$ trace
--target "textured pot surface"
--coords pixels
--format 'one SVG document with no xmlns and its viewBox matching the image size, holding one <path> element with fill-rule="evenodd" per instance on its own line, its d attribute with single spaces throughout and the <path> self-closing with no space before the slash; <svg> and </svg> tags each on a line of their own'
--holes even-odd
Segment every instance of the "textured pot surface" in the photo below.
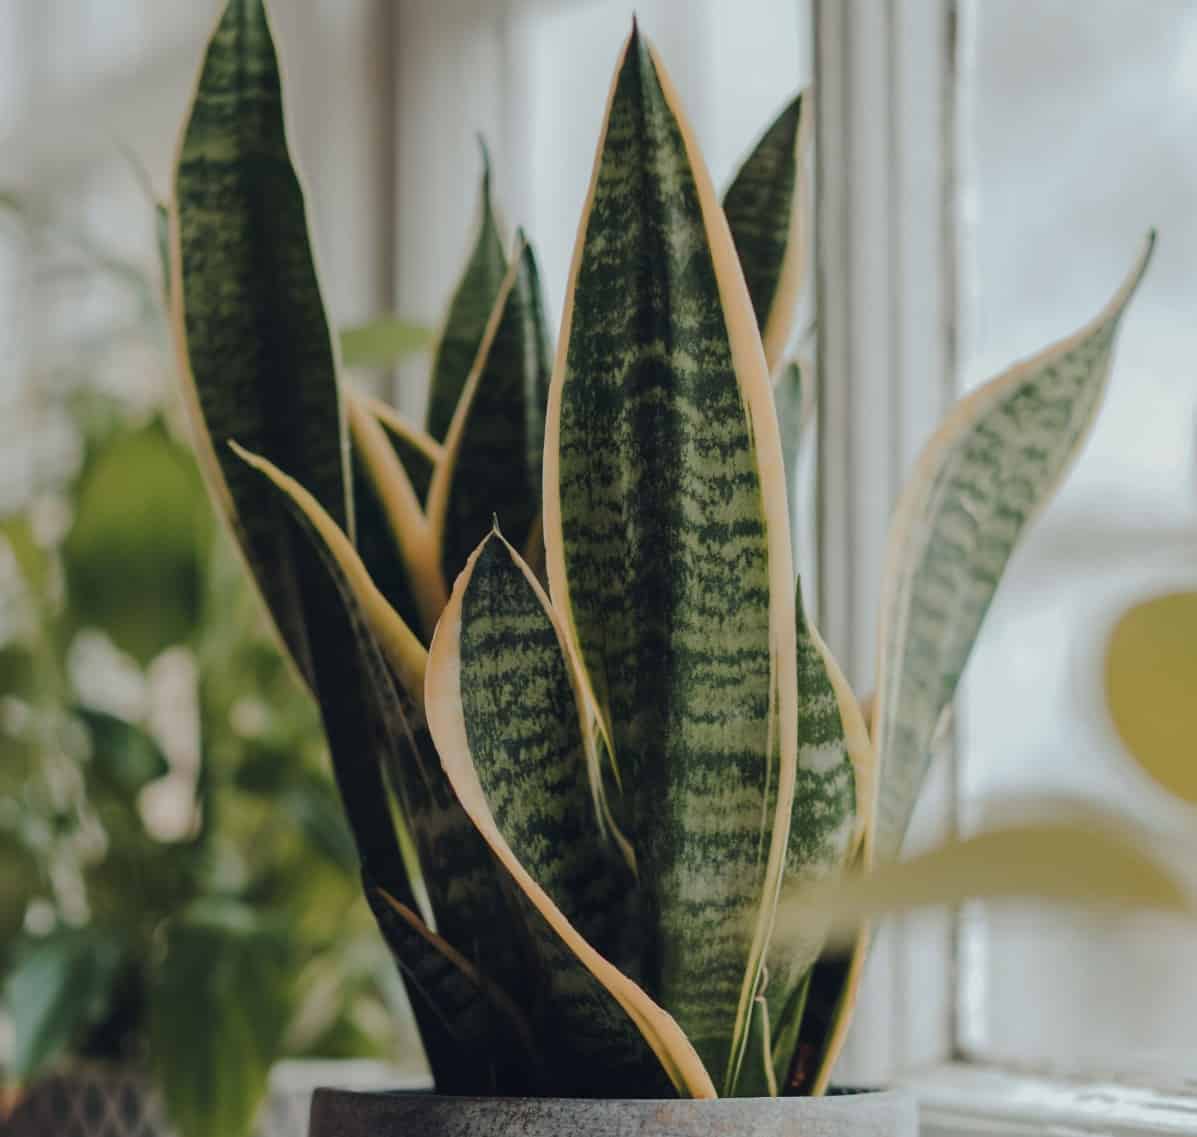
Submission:
<svg viewBox="0 0 1197 1137">
<path fill-rule="evenodd" d="M 310 1137 L 917 1137 L 917 1116 L 914 1098 L 900 1092 L 864 1093 L 815 1099 L 809 1098 L 642 1101 L 485 1098 L 452 1098 L 400 1093 L 384 1094 L 318 1090 L 313 1101 Z"/>
</svg>

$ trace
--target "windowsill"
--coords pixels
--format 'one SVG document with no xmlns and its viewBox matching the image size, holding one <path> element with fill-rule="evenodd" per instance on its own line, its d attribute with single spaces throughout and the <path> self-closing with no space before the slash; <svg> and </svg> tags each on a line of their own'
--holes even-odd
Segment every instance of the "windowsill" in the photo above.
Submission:
<svg viewBox="0 0 1197 1137">
<path fill-rule="evenodd" d="M 921 1101 L 922 1137 L 972 1137 L 976 1135 L 1011 1137 L 1051 1134 L 1087 1135 L 1098 1134 L 1125 1137 L 1166 1134 L 1197 1135 L 1197 1077 L 1188 1090 L 1167 1093 L 1109 1082 L 1074 1082 L 1008 1073 L 964 1064 L 950 1064 L 905 1080 L 903 1084 L 915 1092 Z"/>
</svg>

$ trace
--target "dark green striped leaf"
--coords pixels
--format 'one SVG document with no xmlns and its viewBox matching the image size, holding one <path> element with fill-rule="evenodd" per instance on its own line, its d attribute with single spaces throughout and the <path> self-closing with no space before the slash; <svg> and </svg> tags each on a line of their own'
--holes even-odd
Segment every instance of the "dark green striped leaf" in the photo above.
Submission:
<svg viewBox="0 0 1197 1137">
<path fill-rule="evenodd" d="M 257 476 L 229 452 L 227 443 L 234 439 L 298 475 L 339 526 L 353 532 L 347 441 L 330 338 L 310 248 L 303 195 L 286 146 L 278 65 L 262 0 L 230 0 L 209 45 L 181 145 L 172 222 L 175 321 L 203 463 L 244 548 L 260 588 L 300 671 L 311 681 L 313 670 L 305 629 L 298 561 L 279 501 L 260 492 Z"/>
<path fill-rule="evenodd" d="M 897 856 L 928 766 L 936 728 L 950 703 L 1007 562 L 1028 522 L 1043 508 L 1084 441 L 1097 414 L 1111 369 L 1116 335 L 1125 310 L 1148 265 L 1155 239 L 1153 233 L 1132 272 L 1106 308 L 1084 329 L 1009 370 L 960 402 L 926 447 L 898 506 L 891 537 L 881 607 L 882 632 L 874 732 L 881 769 L 876 855 L 884 861 Z"/>
<path fill-rule="evenodd" d="M 868 740 L 864 723 L 850 690 L 812 625 L 806 619 L 798 592 L 798 681 L 799 733 L 798 766 L 785 877 L 787 888 L 837 875 L 844 867 L 857 835 L 856 795 L 858 762 L 863 762 Z M 793 929 L 785 945 L 771 945 L 758 1002 L 763 1000 L 772 1046 L 772 1069 L 766 1074 L 764 1063 L 747 1059 L 734 1085 L 737 1096 L 765 1096 L 774 1084 L 784 1084 L 792 1063 L 805 999 L 796 997 L 806 990 L 810 972 L 822 948 L 821 928 L 815 928 L 804 938 Z"/>
<path fill-rule="evenodd" d="M 481 186 L 480 214 L 476 236 L 469 259 L 455 291 L 435 350 L 426 423 L 429 435 L 439 441 L 445 438 L 470 372 L 474 365 L 493 308 L 508 267 L 497 222 L 492 208 L 489 158 L 483 149 L 484 169 Z"/>
<path fill-rule="evenodd" d="M 626 917 L 632 905 L 632 881 L 618 850 L 602 841 L 581 723 L 586 712 L 544 593 L 517 554 L 496 533 L 486 539 L 459 578 L 437 632 L 429 662 L 428 709 L 430 725 L 447 772 L 461 801 L 521 892 L 531 941 L 545 979 L 540 1027 L 546 1032 L 545 1057 L 552 1063 L 555 1093 L 660 1097 L 669 1093 L 671 1078 L 679 1091 L 708 1096 L 714 1091 L 695 1054 L 675 1024 L 612 961 L 635 955 L 634 928 Z"/>
<path fill-rule="evenodd" d="M 456 1056 L 436 1079 L 437 1093 L 522 1095 L 546 1092 L 542 1064 L 528 1022 L 509 997 L 448 942 L 428 928 L 411 906 L 400 902 L 365 879 L 366 895 L 385 939 L 404 976 L 412 1001 L 436 1017 L 432 1045 Z M 428 1045 L 426 1014 L 420 1020 L 426 1049 Z"/>
<path fill-rule="evenodd" d="M 792 571 L 782 459 L 773 398 L 756 324 L 724 216 L 670 83 L 652 51 L 634 31 L 619 65 L 582 226 L 563 327 L 565 342 L 551 386 L 545 457 L 545 541 L 552 594 L 585 668 L 630 801 L 629 818 L 652 939 L 646 955 L 645 986 L 677 1019 L 718 1085 L 740 1063 L 785 858 L 797 749 L 797 666 Z"/>
<path fill-rule="evenodd" d="M 439 467 L 429 497 L 429 514 L 440 549 L 440 566 L 445 581 L 453 580 L 496 519 L 522 548 L 540 516 L 544 422 L 550 364 L 536 263 L 531 248 L 521 240 L 511 269 L 505 278 L 475 367 L 464 390 L 445 442 L 445 460 Z"/>
<path fill-rule="evenodd" d="M 438 933 L 514 998 L 521 998 L 527 985 L 526 965 L 497 864 L 454 794 L 430 739 L 421 707 L 423 681 L 422 652 L 369 577 L 356 552 L 303 488 L 261 459 L 245 457 L 264 476 L 261 492 L 279 496 L 315 551 L 326 576 L 324 612 L 338 620 L 342 643 L 332 642 L 320 662 L 331 673 L 327 686 L 318 688 L 338 779 L 366 872 L 372 882 L 415 911 L 418 906 L 406 877 L 400 879 L 397 840 L 389 810 L 387 787 L 394 791 L 404 824 L 414 840 Z M 340 727 L 348 739 L 339 747 L 334 733 Z"/>
<path fill-rule="evenodd" d="M 795 315 L 796 304 L 805 268 L 806 249 L 805 216 L 805 178 L 802 171 L 810 102 L 800 93 L 781 111 L 744 162 L 727 191 L 723 203 L 761 332 L 770 369 L 776 369 L 786 348 Z"/>
</svg>

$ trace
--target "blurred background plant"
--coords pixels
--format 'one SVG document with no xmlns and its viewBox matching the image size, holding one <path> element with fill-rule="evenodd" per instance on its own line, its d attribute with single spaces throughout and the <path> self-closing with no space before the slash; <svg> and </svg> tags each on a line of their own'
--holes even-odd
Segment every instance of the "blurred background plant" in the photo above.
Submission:
<svg viewBox="0 0 1197 1137">
<path fill-rule="evenodd" d="M 225 532 L 214 524 L 202 482 L 181 432 L 157 270 L 122 260 L 67 223 L 13 196 L 0 196 L 0 224 L 22 226 L 38 248 L 49 294 L 68 298 L 83 278 L 106 293 L 105 319 L 32 366 L 17 438 L 5 438 L 6 455 L 24 452 L 22 475 L 0 477 L 0 863 L 0 965 L 9 1044 L 0 1066 L 9 1085 L 28 1087 L 54 1066 L 81 1061 L 129 1064 L 150 1070 L 183 1137 L 245 1133 L 265 1090 L 270 1066 L 282 1056 L 393 1057 L 403 1048 L 404 995 L 360 896 L 354 854 L 327 770 L 316 710 L 282 659 Z M 368 360 L 420 346 L 420 331 L 392 322 L 356 333 Z"/>
</svg>

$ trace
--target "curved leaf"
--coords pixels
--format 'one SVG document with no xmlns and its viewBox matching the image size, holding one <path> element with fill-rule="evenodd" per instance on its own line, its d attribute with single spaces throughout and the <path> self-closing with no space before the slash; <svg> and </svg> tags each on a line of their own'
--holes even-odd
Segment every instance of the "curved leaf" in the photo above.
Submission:
<svg viewBox="0 0 1197 1137">
<path fill-rule="evenodd" d="M 884 861 L 897 856 L 930 760 L 931 744 L 937 725 L 949 704 L 1007 562 L 1028 522 L 1042 509 L 1082 445 L 1097 414 L 1110 372 L 1116 336 L 1122 317 L 1148 265 L 1155 240 L 1153 233 L 1130 275 L 1103 311 L 1083 329 L 1002 375 L 960 401 L 927 445 L 899 504 L 891 532 L 881 605 L 881 639 L 874 732 L 880 764 L 877 854 Z"/>
<path fill-rule="evenodd" d="M 28 940 L 17 954 L 4 980 L 3 1002 L 13 1029 L 13 1048 L 7 1063 L 10 1077 L 20 1083 L 31 1080 L 65 1052 L 87 1027 L 99 1021 L 109 1008 L 112 991 L 123 956 L 122 946 L 108 934 L 89 929 L 60 929 L 45 937 Z"/>
<path fill-rule="evenodd" d="M 445 580 L 453 580 L 496 519 L 521 547 L 526 544 L 540 515 L 544 423 L 549 367 L 537 267 L 530 247 L 521 240 L 503 283 L 475 365 L 466 384 L 445 441 L 445 459 L 437 468 L 428 499 L 429 516 L 440 551 L 440 566 Z"/>
<path fill-rule="evenodd" d="M 430 656 L 426 701 L 430 726 L 447 773 L 462 804 L 522 894 L 532 941 L 549 983 L 545 1010 L 558 1077 L 573 1093 L 659 1096 L 668 1086 L 665 1071 L 680 1093 L 714 1097 L 714 1089 L 699 1059 L 675 1022 L 593 945 L 592 940 L 621 955 L 628 876 L 617 852 L 603 847 L 589 782 L 581 724 L 585 708 L 575 687 L 563 641 L 535 578 L 506 542 L 494 534 L 479 547 L 458 580 L 436 634 Z"/>
<path fill-rule="evenodd" d="M 374 417 L 384 429 L 421 502 L 425 502 L 435 468 L 443 457 L 443 447 L 430 436 L 411 423 L 401 414 L 382 400 L 365 395 L 359 395 L 358 400 Z"/>
<path fill-rule="evenodd" d="M 449 310 L 435 349 L 426 424 L 428 433 L 439 442 L 445 438 L 470 372 L 474 366 L 500 287 L 508 269 L 497 221 L 492 207 L 489 158 L 483 148 L 484 170 L 481 185 L 480 215 L 475 239 L 470 256 L 450 303 Z"/>
<path fill-rule="evenodd" d="M 727 225 L 671 84 L 653 53 L 634 30 L 617 70 L 578 241 L 549 403 L 545 457 L 545 544 L 554 604 L 581 661 L 629 798 L 630 828 L 653 935 L 645 986 L 674 1014 L 718 1083 L 739 1063 L 785 861 L 797 751 L 797 661 L 792 568 L 781 448 L 764 353 Z"/>
<path fill-rule="evenodd" d="M 858 837 L 857 798 L 869 800 L 871 792 L 868 733 L 850 690 L 814 627 L 805 619 L 799 591 L 797 595 L 799 743 L 796 785 L 785 876 L 786 888 L 838 875 L 849 859 Z M 822 928 L 816 925 L 805 938 L 791 935 L 786 945 L 770 945 L 756 1013 L 766 1012 L 774 1057 L 767 1071 L 760 1062 L 746 1061 L 735 1085 L 738 1096 L 765 1096 L 772 1086 L 787 1079 L 796 1048 L 809 975 L 823 947 Z"/>
<path fill-rule="evenodd" d="M 256 476 L 227 450 L 232 438 L 298 475 L 335 522 L 352 535 L 353 519 L 346 430 L 338 390 L 333 351 L 311 251 L 303 195 L 287 149 L 278 68 L 263 0 L 229 0 L 209 44 L 180 147 L 172 212 L 172 300 L 177 342 L 200 455 L 213 489 L 233 524 L 263 595 L 300 671 L 312 681 L 299 562 L 279 501 L 259 494 Z"/>
<path fill-rule="evenodd" d="M 799 94 L 783 109 L 743 163 L 724 197 L 723 204 L 759 326 L 770 371 L 776 369 L 784 354 L 793 324 L 807 256 L 806 211 L 806 180 L 802 168 L 813 109 L 809 95 Z"/>
</svg>

